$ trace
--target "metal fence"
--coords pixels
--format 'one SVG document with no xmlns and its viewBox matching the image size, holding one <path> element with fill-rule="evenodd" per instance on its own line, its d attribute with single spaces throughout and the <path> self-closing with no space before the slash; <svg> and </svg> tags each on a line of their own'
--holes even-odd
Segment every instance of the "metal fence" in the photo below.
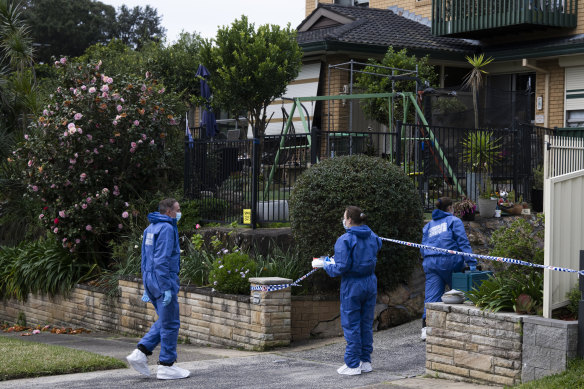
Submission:
<svg viewBox="0 0 584 389">
<path fill-rule="evenodd" d="M 315 129 L 309 134 L 295 134 L 267 136 L 254 144 L 254 140 L 185 140 L 185 197 L 199 201 L 199 213 L 203 221 L 229 223 L 234 221 L 241 222 L 243 209 L 254 209 L 257 222 L 289 222 L 288 200 L 298 176 L 312 164 L 324 159 L 345 155 L 361 154 L 382 157 L 401 167 L 414 182 L 425 208 L 431 210 L 436 199 L 444 195 L 455 199 L 466 196 L 476 200 L 481 192 L 513 191 L 516 200 L 530 201 L 534 169 L 543 165 L 544 136 L 554 130 L 519 123 L 508 129 L 477 129 L 399 124 L 396 132 L 332 132 Z"/>
<path fill-rule="evenodd" d="M 414 181 L 426 209 L 432 209 L 434 201 L 439 197 L 446 196 L 456 199 L 465 196 L 476 201 L 481 195 L 503 191 L 514 193 L 513 201 L 531 201 L 531 188 L 533 184 L 533 169 L 543 166 L 544 136 L 554 130 L 525 124 L 517 124 L 511 128 L 501 129 L 475 129 L 404 124 L 397 128 L 401 135 L 401 154 L 398 158 L 405 171 Z"/>
</svg>

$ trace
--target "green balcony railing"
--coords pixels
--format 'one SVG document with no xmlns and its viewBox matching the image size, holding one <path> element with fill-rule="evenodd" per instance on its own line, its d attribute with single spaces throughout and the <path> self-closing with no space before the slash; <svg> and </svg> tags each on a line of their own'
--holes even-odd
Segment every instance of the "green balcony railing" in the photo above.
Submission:
<svg viewBox="0 0 584 389">
<path fill-rule="evenodd" d="M 549 27 L 572 28 L 576 27 L 577 21 L 577 0 L 432 0 L 432 33 L 436 36 L 474 36 L 479 32 L 485 34 L 485 30 L 517 28 L 524 27 L 532 30 L 534 26 Z"/>
</svg>

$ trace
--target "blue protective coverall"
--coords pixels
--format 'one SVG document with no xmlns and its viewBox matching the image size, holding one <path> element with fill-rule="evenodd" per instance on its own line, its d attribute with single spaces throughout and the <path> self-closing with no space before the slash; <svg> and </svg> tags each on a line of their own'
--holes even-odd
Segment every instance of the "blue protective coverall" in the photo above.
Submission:
<svg viewBox="0 0 584 389">
<path fill-rule="evenodd" d="M 473 258 L 439 252 L 427 249 L 420 249 L 423 256 L 423 268 L 426 276 L 425 289 L 425 303 L 430 302 L 437 302 L 441 301 L 441 297 L 445 291 L 445 284 L 452 285 L 452 272 L 461 272 L 466 258 L 467 265 L 476 265 L 477 261 Z M 450 213 L 435 209 L 432 213 L 432 220 L 424 226 L 422 244 L 436 247 L 469 253 L 473 253 L 462 222 L 462 221 Z M 424 307 L 423 319 L 426 317 L 426 312 Z"/>
<path fill-rule="evenodd" d="M 148 214 L 148 219 L 151 223 L 145 230 L 143 235 L 141 268 L 145 291 L 153 305 L 158 316 L 158 320 L 153 324 L 149 332 L 138 342 L 151 352 L 160 342 L 161 346 L 159 361 L 164 363 L 173 364 L 177 358 L 176 349 L 180 324 L 177 294 L 179 289 L 180 251 L 176 219 L 156 212 Z M 171 291 L 171 301 L 165 307 L 162 303 L 166 289 Z"/>
<path fill-rule="evenodd" d="M 347 344 L 344 359 L 346 365 L 350 368 L 357 368 L 361 362 L 371 362 L 371 353 L 373 349 L 373 325 L 377 291 L 377 279 L 375 275 L 376 256 L 381 247 L 381 239 L 365 225 L 351 227 L 336 241 L 334 249 L 334 258 L 335 264 L 325 263 L 324 269 L 330 277 L 341 276 L 340 301 L 341 324 Z"/>
</svg>

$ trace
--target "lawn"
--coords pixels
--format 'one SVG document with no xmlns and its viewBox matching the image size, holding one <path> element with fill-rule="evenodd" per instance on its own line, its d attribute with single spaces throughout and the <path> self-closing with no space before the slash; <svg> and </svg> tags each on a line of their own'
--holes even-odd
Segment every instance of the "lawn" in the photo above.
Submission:
<svg viewBox="0 0 584 389">
<path fill-rule="evenodd" d="M 564 389 L 568 388 L 575 389 L 584 389 L 584 360 L 580 359 L 570 360 L 567 371 L 557 374 L 516 386 L 517 389 Z"/>
<path fill-rule="evenodd" d="M 7 337 L 0 337 L 0 381 L 21 378 L 73 373 L 120 368 L 127 368 L 125 364 L 117 359 L 79 350 L 58 346 L 35 343 Z"/>
</svg>

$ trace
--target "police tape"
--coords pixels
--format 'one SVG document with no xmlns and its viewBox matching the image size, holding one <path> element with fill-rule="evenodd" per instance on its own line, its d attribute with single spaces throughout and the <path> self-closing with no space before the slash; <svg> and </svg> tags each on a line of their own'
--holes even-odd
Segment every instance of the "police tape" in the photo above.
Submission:
<svg viewBox="0 0 584 389">
<path fill-rule="evenodd" d="M 537 264 L 525 261 L 510 258 L 500 257 L 469 253 L 446 249 L 420 244 L 398 240 L 380 237 L 380 239 L 389 242 L 407 246 L 410 247 L 421 248 L 444 253 L 476 258 L 485 259 L 493 261 L 502 262 L 533 267 L 562 272 L 575 273 L 584 276 L 584 270 L 577 270 L 559 267 Z"/>
<path fill-rule="evenodd" d="M 562 272 L 575 273 L 579 276 L 584 276 L 584 270 L 577 270 L 559 267 L 537 264 L 511 258 L 499 257 L 463 252 L 435 247 L 427 245 L 420 244 L 398 240 L 380 237 L 381 240 L 406 246 L 446 253 L 449 254 L 476 258 L 527 266 Z M 281 290 L 293 286 L 301 286 L 297 284 L 320 269 L 316 268 L 290 284 L 285 284 L 261 286 L 250 286 L 251 290 L 267 292 Z"/>
<path fill-rule="evenodd" d="M 268 292 L 281 290 L 293 286 L 302 286 L 298 284 L 298 283 L 302 281 L 312 274 L 318 270 L 319 270 L 319 268 L 315 268 L 292 283 L 288 284 L 268 285 L 254 286 L 250 286 L 251 291 L 261 291 Z"/>
</svg>

